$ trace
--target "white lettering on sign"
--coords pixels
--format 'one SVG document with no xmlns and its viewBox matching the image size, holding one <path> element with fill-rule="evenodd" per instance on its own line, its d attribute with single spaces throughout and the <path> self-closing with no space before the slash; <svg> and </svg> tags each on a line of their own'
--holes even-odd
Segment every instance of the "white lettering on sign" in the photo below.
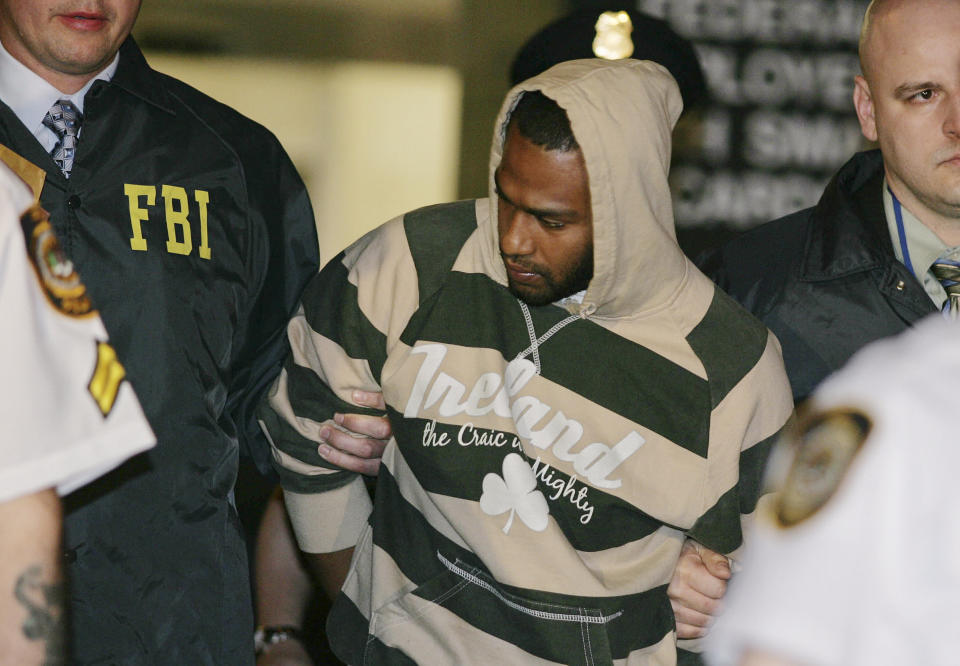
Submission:
<svg viewBox="0 0 960 666">
<path fill-rule="evenodd" d="M 823 180 L 797 174 L 777 175 L 755 170 L 748 170 L 744 172 L 718 171 L 689 166 L 675 169 L 671 174 L 671 188 L 675 195 L 675 207 L 678 219 L 681 215 L 687 224 L 709 226 L 721 221 L 737 221 L 744 228 L 779 217 L 787 212 L 798 210 L 816 201 L 826 184 Z"/>
<path fill-rule="evenodd" d="M 853 129 L 856 118 L 852 103 L 853 79 L 860 72 L 857 51 L 860 25 L 869 0 L 636 0 L 634 7 L 669 23 L 678 33 L 692 42 L 704 70 L 709 96 L 699 109 L 688 115 L 673 157 L 671 181 L 684 189 L 672 189 L 676 224 L 683 229 L 722 225 L 734 229 L 744 229 L 816 203 L 831 174 L 855 152 L 868 147 Z M 776 173 L 760 172 L 776 168 Z"/>
<path fill-rule="evenodd" d="M 767 48 L 754 50 L 742 56 L 731 47 L 700 45 L 697 50 L 711 93 L 716 100 L 730 106 L 768 105 L 777 107 L 798 106 L 815 109 L 826 109 L 852 113 L 852 79 L 859 73 L 859 62 L 856 54 L 844 52 L 823 52 L 813 53 L 785 51 Z"/>
<path fill-rule="evenodd" d="M 802 114 L 784 114 L 768 111 L 758 111 L 749 115 L 744 124 L 745 138 L 743 145 L 743 158 L 751 165 L 764 168 L 780 168 L 790 166 L 810 165 L 827 169 L 848 157 L 860 147 L 862 141 L 859 123 L 855 118 L 838 119 L 828 114 L 820 114 L 813 116 Z"/>
<path fill-rule="evenodd" d="M 637 8 L 654 16 L 667 20 L 678 33 L 690 39 L 703 38 L 720 41 L 748 41 L 788 44 L 855 45 L 868 0 L 637 0 Z"/>
</svg>

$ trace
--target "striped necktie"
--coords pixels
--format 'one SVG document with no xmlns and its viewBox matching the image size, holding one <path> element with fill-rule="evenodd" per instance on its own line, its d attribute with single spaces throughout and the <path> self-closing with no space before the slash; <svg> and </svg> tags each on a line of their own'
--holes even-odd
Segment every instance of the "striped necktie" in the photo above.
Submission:
<svg viewBox="0 0 960 666">
<path fill-rule="evenodd" d="M 50 153 L 65 177 L 69 178 L 72 170 L 76 149 L 77 138 L 82 122 L 82 114 L 72 102 L 66 99 L 62 99 L 52 105 L 43 119 L 42 123 L 57 135 L 58 140 Z"/>
<path fill-rule="evenodd" d="M 942 308 L 944 315 L 951 319 L 957 319 L 960 314 L 960 262 L 950 259 L 940 258 L 929 268 L 933 274 L 940 282 L 944 288 L 948 297 Z"/>
</svg>

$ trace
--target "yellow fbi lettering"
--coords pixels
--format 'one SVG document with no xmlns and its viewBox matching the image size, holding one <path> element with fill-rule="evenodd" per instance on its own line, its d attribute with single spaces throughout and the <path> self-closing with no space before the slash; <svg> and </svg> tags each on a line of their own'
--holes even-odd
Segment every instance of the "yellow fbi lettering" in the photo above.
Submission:
<svg viewBox="0 0 960 666">
<path fill-rule="evenodd" d="M 88 390 L 99 407 L 103 415 L 107 416 L 113 408 L 118 395 L 120 386 L 125 377 L 125 369 L 118 359 L 115 351 L 110 344 L 103 342 L 97 342 L 97 363 L 92 377 L 88 385 Z"/>
<path fill-rule="evenodd" d="M 166 249 L 170 254 L 190 255 L 194 249 L 193 229 L 188 217 L 190 200 L 187 190 L 182 187 L 164 184 L 161 188 L 160 196 L 164 201 L 164 212 L 167 234 Z M 148 208 L 156 205 L 157 187 L 153 185 L 124 184 L 124 193 L 128 200 L 132 234 L 130 241 L 131 248 L 136 251 L 144 251 L 148 249 L 147 241 L 143 234 L 142 223 L 148 220 L 149 214 Z M 199 237 L 198 253 L 200 258 L 209 260 L 211 256 L 208 233 L 208 215 L 209 193 L 203 190 L 193 190 L 193 197 L 199 209 Z"/>
</svg>

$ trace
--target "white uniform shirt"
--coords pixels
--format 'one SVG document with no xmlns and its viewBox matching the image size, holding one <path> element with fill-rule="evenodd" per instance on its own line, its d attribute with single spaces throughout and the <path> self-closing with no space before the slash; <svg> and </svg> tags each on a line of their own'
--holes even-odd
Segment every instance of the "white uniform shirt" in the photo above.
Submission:
<svg viewBox="0 0 960 666">
<path fill-rule="evenodd" d="M 960 325 L 935 314 L 904 335 L 872 344 L 856 355 L 845 369 L 826 381 L 814 395 L 814 415 L 860 413 L 870 425 L 848 468 L 839 466 L 839 484 L 829 483 L 830 449 L 837 446 L 829 436 L 815 440 L 828 455 L 808 457 L 807 478 L 799 483 L 795 465 L 786 477 L 796 498 L 804 487 L 819 492 L 837 486 L 819 510 L 789 527 L 778 525 L 776 508 L 759 522 L 744 559 L 743 572 L 731 583 L 727 608 L 713 628 L 708 646 L 711 665 L 734 664 L 747 646 L 811 666 L 852 665 L 956 664 L 960 653 L 960 635 L 952 623 L 960 584 L 960 498 L 955 485 L 960 468 L 960 437 L 956 383 L 960 377 Z"/>
<path fill-rule="evenodd" d="M 107 335 L 98 314 L 87 307 L 86 294 L 71 265 L 57 250 L 47 222 L 36 225 L 35 262 L 31 261 L 20 219 L 34 201 L 27 186 L 0 162 L 0 369 L 0 502 L 53 486 L 63 495 L 107 471 L 130 456 L 151 447 L 155 440 L 129 382 L 122 381 L 123 371 L 107 342 Z"/>
</svg>

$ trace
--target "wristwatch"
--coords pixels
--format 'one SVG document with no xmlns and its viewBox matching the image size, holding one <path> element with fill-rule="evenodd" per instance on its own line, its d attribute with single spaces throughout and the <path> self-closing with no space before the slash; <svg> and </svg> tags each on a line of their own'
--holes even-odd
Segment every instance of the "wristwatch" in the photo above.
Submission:
<svg viewBox="0 0 960 666">
<path fill-rule="evenodd" d="M 267 626 L 261 625 L 256 627 L 254 634 L 254 639 L 255 655 L 260 656 L 269 646 L 292 639 L 297 640 L 302 640 L 302 632 L 298 627 L 290 625 L 279 625 Z"/>
</svg>

